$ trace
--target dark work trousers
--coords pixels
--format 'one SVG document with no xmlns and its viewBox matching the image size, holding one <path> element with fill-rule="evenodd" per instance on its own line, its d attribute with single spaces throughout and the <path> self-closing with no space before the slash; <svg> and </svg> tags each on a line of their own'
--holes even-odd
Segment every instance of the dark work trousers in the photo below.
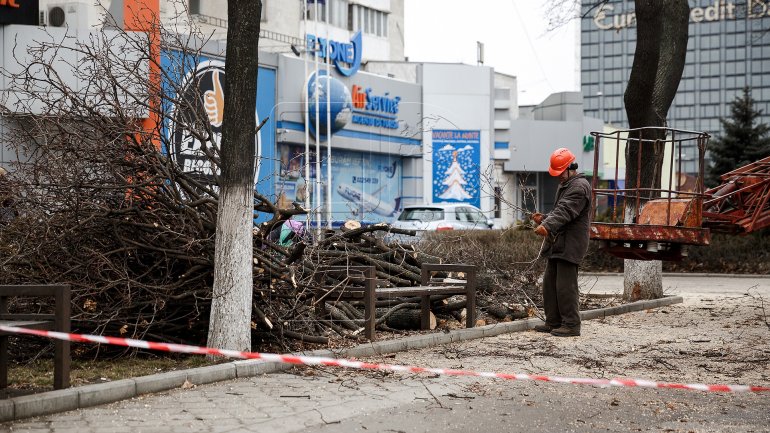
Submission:
<svg viewBox="0 0 770 433">
<path fill-rule="evenodd" d="M 543 281 L 543 296 L 546 324 L 552 327 L 566 326 L 566 327 L 579 330 L 580 326 L 579 304 L 578 273 L 578 265 L 561 259 L 548 259 Z"/>
</svg>

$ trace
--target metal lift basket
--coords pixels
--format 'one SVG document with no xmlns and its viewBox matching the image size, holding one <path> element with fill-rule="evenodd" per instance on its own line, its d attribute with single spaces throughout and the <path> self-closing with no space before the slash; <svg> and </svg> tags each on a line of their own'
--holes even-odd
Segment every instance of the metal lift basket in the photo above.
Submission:
<svg viewBox="0 0 770 433">
<path fill-rule="evenodd" d="M 678 260 L 687 254 L 687 245 L 708 245 L 710 241 L 710 230 L 703 227 L 703 203 L 707 197 L 704 193 L 704 157 L 709 135 L 705 133 L 665 128 L 640 128 L 606 133 L 592 132 L 595 142 L 591 239 L 602 241 L 604 250 L 621 258 L 644 260 Z M 646 158 L 662 159 L 662 169 L 656 174 L 657 180 L 646 186 L 640 182 L 643 163 L 650 163 Z M 636 156 L 635 185 L 626 185 L 625 155 L 628 146 L 638 146 L 639 151 Z M 683 163 L 687 157 L 696 160 L 697 172 L 693 174 L 684 174 Z M 601 172 L 606 164 L 614 174 Z M 603 161 L 602 155 L 608 156 L 609 161 Z M 698 155 L 692 155 L 693 149 Z"/>
</svg>

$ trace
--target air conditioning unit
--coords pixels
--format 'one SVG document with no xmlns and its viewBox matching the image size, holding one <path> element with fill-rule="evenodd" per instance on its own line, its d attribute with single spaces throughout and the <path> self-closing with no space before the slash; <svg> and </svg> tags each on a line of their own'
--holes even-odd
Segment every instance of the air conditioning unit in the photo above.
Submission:
<svg viewBox="0 0 770 433">
<path fill-rule="evenodd" d="M 88 28 L 90 24 L 90 16 L 91 8 L 89 4 L 77 2 L 70 2 L 68 3 L 53 3 L 48 5 L 46 10 L 40 12 L 40 25 L 45 25 L 53 27 L 84 28 Z"/>
</svg>

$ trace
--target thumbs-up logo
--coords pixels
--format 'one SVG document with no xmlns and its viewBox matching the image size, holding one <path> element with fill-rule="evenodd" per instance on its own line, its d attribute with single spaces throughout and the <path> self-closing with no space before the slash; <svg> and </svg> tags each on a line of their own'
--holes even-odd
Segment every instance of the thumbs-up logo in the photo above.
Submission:
<svg viewBox="0 0 770 433">
<path fill-rule="evenodd" d="M 174 105 L 170 114 L 171 121 L 167 130 L 167 136 L 171 144 L 168 150 L 171 157 L 185 172 L 197 175 L 200 182 L 215 185 L 215 175 L 219 167 L 212 162 L 209 153 L 204 149 L 222 144 L 222 126 L 224 110 L 224 93 L 227 82 L 224 62 L 217 60 L 207 60 L 201 62 L 177 84 L 178 92 L 174 99 L 180 103 Z M 254 142 L 257 164 L 254 182 L 255 186 L 259 180 L 259 162 L 262 156 L 261 138 L 259 133 L 254 133 Z M 210 135 L 203 137 L 198 133 L 192 133 L 201 127 L 201 122 L 208 122 L 212 127 Z M 255 123 L 260 123 L 255 106 Z"/>
<path fill-rule="evenodd" d="M 220 80 L 220 72 L 215 70 L 211 75 L 213 90 L 205 90 L 203 97 L 203 104 L 210 124 L 215 127 L 219 127 L 222 126 L 224 106 L 224 92 Z"/>
</svg>

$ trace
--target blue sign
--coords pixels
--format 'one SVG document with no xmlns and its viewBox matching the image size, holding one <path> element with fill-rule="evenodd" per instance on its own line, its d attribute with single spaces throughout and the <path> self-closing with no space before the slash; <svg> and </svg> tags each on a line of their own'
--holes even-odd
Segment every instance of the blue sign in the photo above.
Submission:
<svg viewBox="0 0 770 433">
<path fill-rule="evenodd" d="M 329 51 L 328 56 L 333 63 L 340 74 L 348 77 L 354 75 L 360 68 L 362 57 L 362 34 L 358 30 L 351 39 L 350 43 L 345 43 L 318 37 L 309 33 L 306 37 L 306 45 L 313 55 L 325 59 L 327 58 L 327 48 Z"/>
<path fill-rule="evenodd" d="M 169 113 L 163 125 L 165 139 L 162 151 L 167 154 L 186 171 L 198 175 L 203 182 L 212 179 L 214 169 L 205 151 L 205 147 L 211 144 L 201 142 L 200 135 L 192 133 L 191 128 L 199 128 L 200 119 L 209 122 L 212 134 L 211 138 L 218 146 L 221 142 L 221 132 L 224 104 L 224 91 L 226 87 L 225 64 L 221 61 L 199 56 L 186 55 L 178 51 L 163 51 L 161 61 L 163 71 L 163 113 Z M 267 197 L 275 196 L 274 174 L 277 170 L 274 129 L 274 122 L 271 117 L 255 136 L 256 169 L 254 183 L 256 191 Z M 263 118 L 271 116 L 275 101 L 275 88 L 276 78 L 275 71 L 260 67 L 258 71 L 257 86 L 257 103 L 255 109 L 256 124 L 259 124 Z"/>
<path fill-rule="evenodd" d="M 432 135 L 433 178 L 432 199 L 434 203 L 446 202 L 451 203 L 467 203 L 480 207 L 480 130 L 433 130 Z"/>
</svg>

